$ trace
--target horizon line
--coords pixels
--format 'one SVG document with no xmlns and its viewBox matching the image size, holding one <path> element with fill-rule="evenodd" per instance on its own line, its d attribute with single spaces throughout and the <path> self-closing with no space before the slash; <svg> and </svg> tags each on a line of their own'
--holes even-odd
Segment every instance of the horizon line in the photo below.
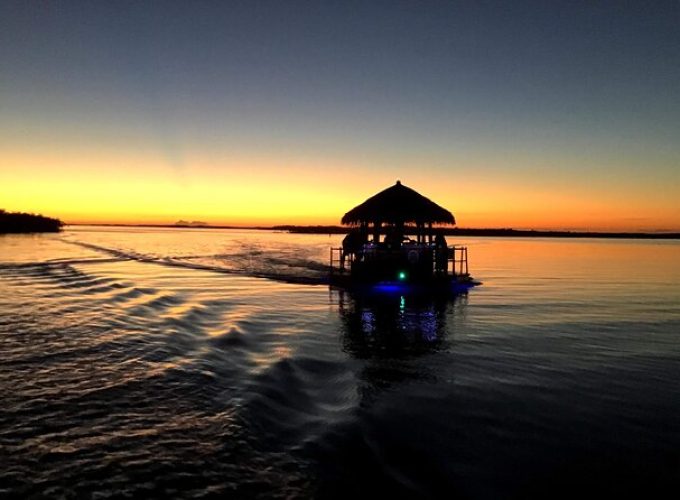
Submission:
<svg viewBox="0 0 680 500">
<path fill-rule="evenodd" d="M 680 231 L 674 230 L 618 231 L 559 229 L 532 229 L 505 227 L 480 227 L 482 228 L 452 226 L 438 228 L 450 232 L 479 236 L 540 236 L 605 237 L 657 238 L 680 239 Z M 291 224 L 259 225 L 222 225 L 200 224 L 168 224 L 136 223 L 64 223 L 65 226 L 92 226 L 115 227 L 149 227 L 179 229 L 214 229 L 271 230 L 315 234 L 335 233 L 339 234 L 348 232 L 352 226 L 313 224 L 309 225 Z"/>
</svg>

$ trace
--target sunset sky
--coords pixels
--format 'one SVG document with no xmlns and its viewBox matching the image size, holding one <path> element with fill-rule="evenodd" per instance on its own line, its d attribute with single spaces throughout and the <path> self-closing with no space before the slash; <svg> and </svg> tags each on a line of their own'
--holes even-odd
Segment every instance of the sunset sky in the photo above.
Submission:
<svg viewBox="0 0 680 500">
<path fill-rule="evenodd" d="M 44 213 L 71 222 L 173 223 L 180 219 L 220 224 L 337 224 L 345 212 L 398 179 L 454 212 L 460 227 L 497 227 L 611 230 L 680 230 L 680 2 L 574 1 L 441 2 L 357 1 L 157 1 L 4 1 L 0 2 L 0 208 Z"/>
</svg>

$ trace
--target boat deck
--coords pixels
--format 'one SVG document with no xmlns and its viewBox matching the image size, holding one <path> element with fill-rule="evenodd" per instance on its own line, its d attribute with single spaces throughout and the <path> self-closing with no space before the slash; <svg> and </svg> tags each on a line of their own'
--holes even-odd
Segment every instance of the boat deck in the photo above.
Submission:
<svg viewBox="0 0 680 500">
<path fill-rule="evenodd" d="M 446 288 L 458 286 L 465 286 L 472 282 L 468 270 L 467 247 L 463 246 L 440 247 L 425 243 L 406 243 L 395 248 L 382 244 L 366 243 L 355 253 L 344 252 L 342 248 L 330 248 L 330 283 L 339 286 L 344 287 L 385 284 L 420 286 L 435 288 Z"/>
</svg>

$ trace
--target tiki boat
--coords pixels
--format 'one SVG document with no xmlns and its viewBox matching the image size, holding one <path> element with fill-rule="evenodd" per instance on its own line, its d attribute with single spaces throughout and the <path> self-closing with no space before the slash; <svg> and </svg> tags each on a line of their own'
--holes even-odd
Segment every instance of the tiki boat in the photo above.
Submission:
<svg viewBox="0 0 680 500">
<path fill-rule="evenodd" d="M 351 227 L 340 248 L 330 248 L 330 281 L 332 285 L 344 288 L 367 288 L 389 291 L 418 290 L 456 293 L 464 291 L 475 284 L 468 271 L 467 246 L 448 246 L 442 226 L 456 224 L 452 213 L 398 181 L 394 185 L 373 196 L 344 215 L 341 222 Z"/>
</svg>

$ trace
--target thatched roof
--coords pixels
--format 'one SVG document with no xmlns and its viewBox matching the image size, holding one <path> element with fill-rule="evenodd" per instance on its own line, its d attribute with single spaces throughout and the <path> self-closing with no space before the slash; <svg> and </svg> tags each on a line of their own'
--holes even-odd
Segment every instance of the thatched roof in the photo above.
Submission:
<svg viewBox="0 0 680 500">
<path fill-rule="evenodd" d="M 455 224 L 455 219 L 452 213 L 423 196 L 412 189 L 403 185 L 398 180 L 396 184 L 378 193 L 345 214 L 341 220 L 342 224 L 359 224 L 363 222 L 370 223 L 382 222 L 389 223 L 436 223 Z"/>
</svg>

